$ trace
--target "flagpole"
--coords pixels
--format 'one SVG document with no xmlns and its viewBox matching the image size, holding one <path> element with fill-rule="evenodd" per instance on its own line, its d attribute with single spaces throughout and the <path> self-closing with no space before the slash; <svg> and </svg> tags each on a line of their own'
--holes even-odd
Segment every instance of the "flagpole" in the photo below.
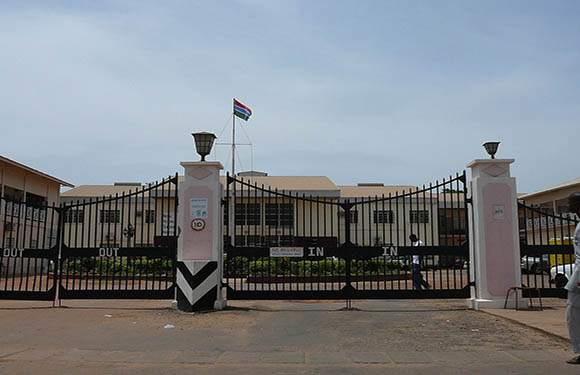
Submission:
<svg viewBox="0 0 580 375">
<path fill-rule="evenodd" d="M 232 137 L 232 177 L 235 177 L 235 116 L 235 109 L 232 113 L 233 118 Z"/>
</svg>

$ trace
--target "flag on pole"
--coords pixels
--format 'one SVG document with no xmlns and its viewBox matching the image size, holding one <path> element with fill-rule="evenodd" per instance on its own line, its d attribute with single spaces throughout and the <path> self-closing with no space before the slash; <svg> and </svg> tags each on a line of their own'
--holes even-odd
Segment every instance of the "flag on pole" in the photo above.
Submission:
<svg viewBox="0 0 580 375">
<path fill-rule="evenodd" d="M 247 121 L 252 114 L 252 113 L 251 109 L 234 98 L 234 115 L 246 121 Z"/>
</svg>

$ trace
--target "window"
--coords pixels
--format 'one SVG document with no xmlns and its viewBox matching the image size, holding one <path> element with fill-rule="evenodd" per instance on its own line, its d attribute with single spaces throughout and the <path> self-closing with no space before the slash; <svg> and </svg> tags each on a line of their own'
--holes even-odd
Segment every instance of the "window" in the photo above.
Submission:
<svg viewBox="0 0 580 375">
<path fill-rule="evenodd" d="M 425 210 L 411 210 L 409 214 L 411 224 L 412 223 L 429 223 L 429 211 Z"/>
<path fill-rule="evenodd" d="M 272 247 L 273 246 L 279 246 L 279 241 L 277 236 L 265 236 L 264 239 L 264 245 Z"/>
<path fill-rule="evenodd" d="M 242 204 L 237 203 L 235 206 L 235 225 L 260 225 L 260 204 L 240 203 Z"/>
<path fill-rule="evenodd" d="M 162 229 L 161 227 L 162 236 L 173 236 L 177 235 L 177 233 L 175 229 L 175 219 L 174 212 L 162 212 L 162 223 L 161 221 Z"/>
<path fill-rule="evenodd" d="M 276 247 L 277 246 L 293 246 L 294 241 L 293 240 L 293 236 L 289 235 L 285 235 L 277 236 L 273 235 L 275 236 L 265 236 L 264 239 L 264 246 Z"/>
<path fill-rule="evenodd" d="M 144 217 L 145 223 L 151 224 L 156 222 L 156 214 L 155 210 L 145 210 L 145 214 Z"/>
<path fill-rule="evenodd" d="M 120 211 L 118 210 L 100 210 L 100 222 L 103 223 L 119 223 L 120 221 Z"/>
<path fill-rule="evenodd" d="M 228 225 L 229 223 L 229 202 L 223 205 L 223 225 Z"/>
<path fill-rule="evenodd" d="M 4 197 L 5 199 L 17 202 L 22 202 L 24 199 L 24 191 L 9 186 L 5 186 L 4 189 Z"/>
<path fill-rule="evenodd" d="M 70 209 L 65 211 L 64 220 L 65 223 L 84 223 L 84 210 L 72 209 Z"/>
<path fill-rule="evenodd" d="M 235 238 L 235 246 L 242 247 L 249 247 L 258 246 L 260 243 L 260 236 L 252 235 L 236 235 Z"/>
<path fill-rule="evenodd" d="M 353 224 L 357 224 L 358 222 L 358 211 L 356 210 L 353 210 L 349 211 L 349 223 Z"/>
<path fill-rule="evenodd" d="M 378 211 L 374 211 L 374 213 L 373 217 L 374 223 L 384 224 L 385 223 L 393 223 L 393 212 L 390 210 L 382 210 Z"/>
<path fill-rule="evenodd" d="M 45 197 L 31 193 L 26 192 L 26 204 L 32 206 L 37 207 L 41 207 L 45 205 L 47 201 Z"/>
<path fill-rule="evenodd" d="M 20 210 L 21 206 L 20 203 L 10 201 L 6 201 L 5 207 L 6 215 L 9 216 L 19 216 L 20 214 Z"/>
<path fill-rule="evenodd" d="M 282 246 L 292 246 L 293 244 L 293 237 L 291 236 L 280 236 L 279 239 L 279 245 Z"/>
<path fill-rule="evenodd" d="M 279 226 L 292 226 L 294 221 L 294 208 L 293 204 L 289 203 L 283 203 L 279 204 L 276 203 L 272 204 L 265 204 L 265 221 L 266 225 Z"/>
</svg>

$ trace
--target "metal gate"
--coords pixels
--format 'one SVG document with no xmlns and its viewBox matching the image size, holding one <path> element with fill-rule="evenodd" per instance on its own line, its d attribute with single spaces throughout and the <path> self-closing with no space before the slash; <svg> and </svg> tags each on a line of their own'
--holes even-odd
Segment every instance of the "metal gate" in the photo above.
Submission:
<svg viewBox="0 0 580 375">
<path fill-rule="evenodd" d="M 4 238 L 0 272 L 0 299 L 62 300 L 67 299 L 174 299 L 175 287 L 177 240 L 177 174 L 160 182 L 98 199 L 90 198 L 72 202 L 64 202 L 58 207 L 32 207 L 22 203 L 8 201 L 2 198 L 4 233 L 9 227 L 14 234 L 8 244 Z"/>
<path fill-rule="evenodd" d="M 46 205 L 33 205 L 0 197 L 0 232 L 2 236 L 0 240 L 0 299 L 29 300 L 54 300 L 56 294 L 57 276 L 54 270 L 54 265 L 58 263 L 58 232 L 58 225 L 60 217 L 60 207 Z"/>
<path fill-rule="evenodd" d="M 574 259 L 573 236 L 578 221 L 573 214 L 567 214 L 555 215 L 542 209 L 531 207 L 519 202 L 518 204 L 522 279 L 522 285 L 531 288 L 537 288 L 543 297 L 566 297 L 566 291 L 564 287 L 573 269 Z"/>
<path fill-rule="evenodd" d="M 373 196 L 359 197 L 342 190 L 340 197 L 319 197 L 265 187 L 250 179 L 227 177 L 226 196 L 224 200 L 225 250 L 224 276 L 228 299 L 360 299 L 417 298 L 468 298 L 470 294 L 466 177 L 464 173 L 421 188 L 384 193 L 388 188 L 378 189 Z M 409 238 L 414 233 L 424 246 L 414 246 Z M 429 285 L 427 290 L 418 284 Z"/>
</svg>

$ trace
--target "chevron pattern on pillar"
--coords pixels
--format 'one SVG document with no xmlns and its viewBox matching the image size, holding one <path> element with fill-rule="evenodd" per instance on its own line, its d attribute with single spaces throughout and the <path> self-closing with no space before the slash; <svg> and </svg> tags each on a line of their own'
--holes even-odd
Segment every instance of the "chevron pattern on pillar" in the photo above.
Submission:
<svg viewBox="0 0 580 375">
<path fill-rule="evenodd" d="M 195 311 L 212 310 L 217 297 L 218 277 L 218 266 L 217 261 L 177 261 L 177 293 L 178 309 L 182 311 Z"/>
</svg>

